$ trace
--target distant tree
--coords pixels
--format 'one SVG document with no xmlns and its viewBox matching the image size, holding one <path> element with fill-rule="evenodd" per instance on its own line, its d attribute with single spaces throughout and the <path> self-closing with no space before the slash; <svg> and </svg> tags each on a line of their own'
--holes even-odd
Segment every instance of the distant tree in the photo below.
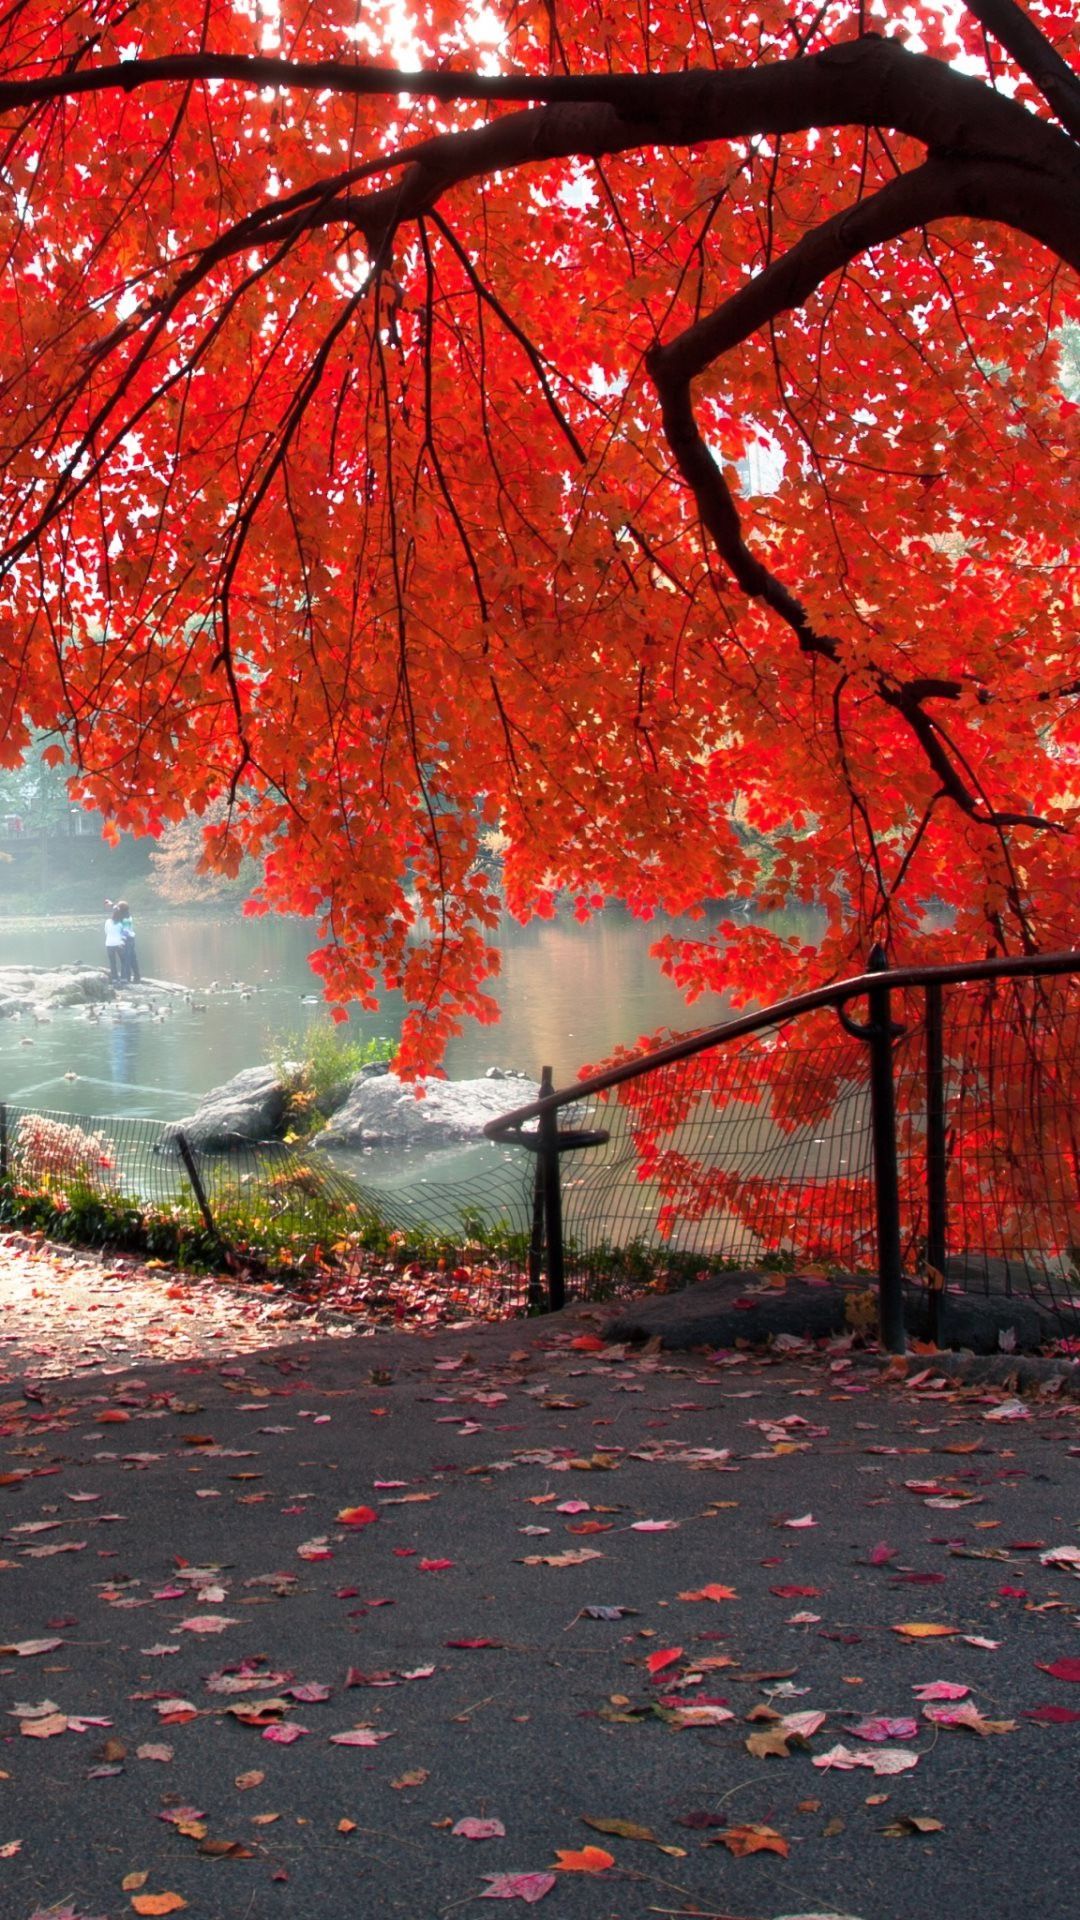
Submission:
<svg viewBox="0 0 1080 1920">
<path fill-rule="evenodd" d="M 205 821 L 192 816 L 168 823 L 150 854 L 152 891 L 169 905 L 180 906 L 209 904 L 241 900 L 257 879 L 257 870 L 252 862 L 244 862 L 246 872 L 231 878 L 206 865 L 206 827 L 223 824 L 227 816 L 227 801 L 220 800 L 212 804 Z"/>
<path fill-rule="evenodd" d="M 488 1018 L 497 899 L 476 855 L 486 832 L 502 829 L 506 897 L 516 913 L 546 912 L 567 887 L 584 915 L 609 896 L 646 915 L 736 895 L 820 900 L 828 916 L 814 974 L 846 968 L 880 934 L 899 956 L 925 944 L 924 902 L 949 908 L 933 945 L 952 954 L 1062 944 L 1075 926 L 1078 412 L 1062 391 L 1061 327 L 1080 320 L 1080 84 L 1074 0 L 754 0 L 628 9 L 609 0 L 520 0 L 361 10 L 354 1 L 12 0 L 0 19 L 0 751 L 14 761 L 36 725 L 59 729 L 86 796 L 119 827 L 154 833 L 225 798 L 206 856 L 222 873 L 261 860 L 259 904 L 322 915 L 328 995 L 370 1001 L 382 981 L 405 993 L 404 1067 L 434 1056 L 464 1015 Z M 806 973 L 812 957 L 752 928 L 663 947 L 664 962 L 689 992 L 719 984 L 764 997 Z M 769 449 L 770 490 L 750 491 L 753 445 Z"/>
</svg>

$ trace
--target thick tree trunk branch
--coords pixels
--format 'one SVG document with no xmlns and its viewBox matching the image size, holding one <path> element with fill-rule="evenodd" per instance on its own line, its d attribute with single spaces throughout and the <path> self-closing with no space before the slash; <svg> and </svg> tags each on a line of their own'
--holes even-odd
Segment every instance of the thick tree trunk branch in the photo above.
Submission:
<svg viewBox="0 0 1080 1920">
<path fill-rule="evenodd" d="M 1035 84 L 1066 130 L 1080 141 L 1080 79 L 1014 0 L 966 0 L 967 9 L 1000 43 Z"/>
<path fill-rule="evenodd" d="M 801 649 L 839 663 L 842 649 L 836 638 L 816 631 L 799 599 L 748 547 L 733 494 L 698 425 L 692 403 L 691 382 L 724 353 L 782 314 L 803 305 L 829 277 L 867 250 L 941 218 L 969 212 L 984 199 L 988 170 L 996 182 L 995 204 L 1009 203 L 1024 229 L 1055 219 L 1053 202 L 1033 211 L 1032 182 L 1022 170 L 933 158 L 814 229 L 718 309 L 648 356 L 646 364 L 660 399 L 664 431 L 682 477 L 693 492 L 701 518 L 738 585 L 749 597 L 759 599 L 791 627 Z M 959 698 L 962 683 L 941 680 L 898 685 L 892 675 L 882 670 L 873 674 L 879 696 L 905 720 L 948 796 L 972 819 L 997 828 L 1013 825 L 1047 827 L 1052 823 L 1029 813 L 982 810 L 921 703 L 929 697 Z"/>
<path fill-rule="evenodd" d="M 830 127 L 880 125 L 906 132 L 925 145 L 963 152 L 988 152 L 1054 168 L 1054 155 L 1067 171 L 1073 143 L 1061 132 L 1002 94 L 934 58 L 909 52 L 897 41 L 866 36 L 810 56 L 748 68 L 671 73 L 564 76 L 482 75 L 474 72 L 410 71 L 333 62 L 311 63 L 206 52 L 76 69 L 0 83 L 0 115 L 79 95 L 212 80 L 232 81 L 246 88 L 336 92 L 358 98 L 408 96 L 442 102 L 539 103 L 534 111 L 509 118 L 526 129 L 536 148 L 530 156 L 517 147 L 516 159 L 545 159 L 572 152 L 614 152 L 653 144 L 671 146 Z M 416 153 L 434 161 L 438 150 L 475 148 L 478 134 L 471 130 L 430 141 Z M 570 113 L 544 113 L 544 107 L 570 109 Z M 576 128 L 577 144 L 566 142 Z"/>
</svg>

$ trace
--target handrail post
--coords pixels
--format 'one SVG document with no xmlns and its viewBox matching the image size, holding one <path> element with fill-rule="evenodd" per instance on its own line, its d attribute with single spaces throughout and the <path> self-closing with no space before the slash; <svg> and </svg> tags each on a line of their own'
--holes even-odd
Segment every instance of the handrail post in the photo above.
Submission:
<svg viewBox="0 0 1080 1920">
<path fill-rule="evenodd" d="M 6 1103 L 0 1103 L 0 1178 L 7 1179 L 10 1168 L 10 1162 L 7 1107 Z"/>
<path fill-rule="evenodd" d="M 936 1346 L 941 1344 L 943 1294 L 947 1253 L 947 1152 L 945 1118 L 943 1009 L 942 987 L 939 981 L 928 982 L 925 992 L 926 1020 L 926 1176 L 927 1210 L 926 1262 L 929 1288 L 927 1334 Z"/>
<path fill-rule="evenodd" d="M 565 1281 L 562 1206 L 558 1132 L 558 1110 L 552 1106 L 538 1117 L 539 1150 L 538 1169 L 542 1183 L 549 1312 L 559 1311 L 565 1304 Z M 554 1089 L 551 1067 L 542 1069 L 541 1095 Z"/>
<path fill-rule="evenodd" d="M 867 1037 L 870 1048 L 870 1083 L 878 1262 L 880 1339 L 886 1351 L 897 1354 L 905 1352 L 903 1281 L 901 1257 L 900 1213 L 893 1059 L 894 1030 L 891 1018 L 889 987 L 883 986 L 868 991 L 869 1019 Z M 882 946 L 874 946 L 867 963 L 867 972 L 887 972 L 888 959 Z"/>
<path fill-rule="evenodd" d="M 543 1297 L 541 1283 L 545 1235 L 544 1229 L 545 1211 L 544 1155 L 540 1152 L 536 1152 L 533 1169 L 533 1195 L 531 1229 L 528 1257 L 527 1301 L 530 1312 L 543 1312 Z M 541 1069 L 540 1096 L 553 1091 L 552 1068 L 546 1066 Z"/>
</svg>

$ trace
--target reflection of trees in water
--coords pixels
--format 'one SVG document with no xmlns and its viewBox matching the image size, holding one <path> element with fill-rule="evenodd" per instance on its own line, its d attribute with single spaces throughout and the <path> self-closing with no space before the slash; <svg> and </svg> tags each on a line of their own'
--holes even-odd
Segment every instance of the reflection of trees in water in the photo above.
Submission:
<svg viewBox="0 0 1080 1920">
<path fill-rule="evenodd" d="M 111 1080 L 117 1085 L 132 1085 L 138 1081 L 138 1064 L 140 1051 L 141 1029 L 140 1021 L 134 1018 L 115 1017 L 110 1027 L 108 1038 L 108 1057 Z"/>
</svg>

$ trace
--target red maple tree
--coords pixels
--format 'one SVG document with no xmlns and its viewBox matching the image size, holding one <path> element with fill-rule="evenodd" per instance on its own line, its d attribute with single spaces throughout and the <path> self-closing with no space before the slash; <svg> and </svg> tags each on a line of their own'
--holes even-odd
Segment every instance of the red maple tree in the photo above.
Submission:
<svg viewBox="0 0 1080 1920">
<path fill-rule="evenodd" d="M 230 801 L 206 832 L 212 864 L 263 863 L 256 905 L 319 915 L 326 991 L 338 1003 L 400 985 L 410 1005 L 401 1064 L 431 1061 L 463 1015 L 490 1018 L 497 895 L 478 850 L 498 828 L 509 907 L 543 913 L 568 888 L 584 914 L 611 897 L 646 915 L 737 897 L 818 899 L 828 914 L 814 975 L 844 970 L 883 934 L 897 958 L 1066 945 L 1075 908 L 1078 416 L 1061 376 L 1062 330 L 1080 317 L 1080 39 L 1073 0 L 757 2 L 623 9 L 595 0 L 374 10 L 350 0 L 175 0 L 12 0 L 0 16 L 0 592 L 4 759 L 15 760 L 34 728 L 52 728 L 80 770 L 80 792 L 121 827 L 147 832 Z M 807 973 L 808 956 L 759 929 L 703 928 L 700 942 L 661 942 L 663 961 L 690 993 L 715 984 L 767 997 Z M 948 909 L 928 936 L 926 902 Z"/>
</svg>

